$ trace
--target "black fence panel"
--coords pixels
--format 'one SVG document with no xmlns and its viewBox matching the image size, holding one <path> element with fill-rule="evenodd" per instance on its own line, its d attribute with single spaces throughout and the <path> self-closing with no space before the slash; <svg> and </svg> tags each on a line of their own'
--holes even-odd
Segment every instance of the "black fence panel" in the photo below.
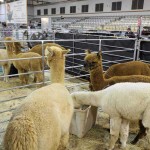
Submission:
<svg viewBox="0 0 150 150">
<path fill-rule="evenodd" d="M 141 41 L 140 44 L 139 57 L 138 59 L 146 61 L 150 61 L 150 41 Z"/>
<path fill-rule="evenodd" d="M 70 69 L 66 68 L 66 72 L 73 75 L 79 76 L 88 74 L 88 72 L 84 71 L 82 66 L 84 65 L 84 61 L 85 53 L 84 55 L 86 49 L 90 49 L 93 52 L 97 52 L 101 49 L 102 50 L 103 66 L 104 70 L 105 70 L 110 66 L 113 64 L 123 62 L 124 62 L 135 59 L 134 58 L 135 46 L 135 40 L 131 39 L 132 40 L 114 39 L 107 40 L 105 39 L 100 41 L 100 40 L 102 37 L 97 35 L 83 34 L 79 34 L 61 33 L 57 33 L 55 37 L 57 39 L 69 39 L 74 41 L 64 42 L 56 42 L 58 43 L 64 47 L 69 48 L 70 46 L 71 52 L 69 53 L 74 54 L 78 54 L 80 55 L 67 56 L 66 61 L 66 67 L 71 67 L 69 68 Z M 90 77 L 83 77 L 84 79 L 88 79 Z M 75 66 L 79 66 L 80 67 L 75 67 Z"/>
<path fill-rule="evenodd" d="M 135 50 L 135 40 L 130 40 L 116 39 L 118 40 L 114 39 L 116 40 L 102 40 L 101 43 L 102 56 L 103 60 L 103 64 L 107 63 L 105 64 L 107 65 L 103 65 L 104 70 L 107 70 L 109 66 L 113 65 L 113 64 L 126 62 L 130 60 L 134 60 Z"/>
<path fill-rule="evenodd" d="M 72 41 L 67 41 L 67 39 L 72 40 L 73 40 L 74 36 L 73 34 L 65 33 L 67 34 L 61 33 L 56 33 L 55 36 L 55 40 L 65 40 L 63 41 L 56 41 L 56 43 L 61 45 L 62 46 L 67 49 L 69 49 L 72 51 L 68 54 L 73 54 L 74 52 L 74 42 Z M 66 67 L 73 67 L 74 65 L 74 57 L 72 56 L 68 56 L 66 59 Z M 74 74 L 73 69 L 72 68 L 68 68 L 66 72 L 70 74 Z"/>
</svg>

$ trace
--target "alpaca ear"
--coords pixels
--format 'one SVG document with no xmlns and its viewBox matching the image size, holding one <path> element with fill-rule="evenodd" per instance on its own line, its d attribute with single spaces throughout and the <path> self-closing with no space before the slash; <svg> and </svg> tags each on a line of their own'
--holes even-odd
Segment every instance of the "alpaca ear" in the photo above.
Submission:
<svg viewBox="0 0 150 150">
<path fill-rule="evenodd" d="M 90 54 L 92 52 L 88 49 L 86 50 L 85 51 L 86 55 Z"/>
<path fill-rule="evenodd" d="M 52 57 L 53 55 L 54 57 L 54 52 L 51 48 L 47 46 L 45 50 L 45 56 L 49 56 L 48 55 Z"/>
<path fill-rule="evenodd" d="M 68 49 L 66 50 L 62 50 L 62 54 L 66 54 L 72 50 Z"/>
<path fill-rule="evenodd" d="M 102 51 L 99 51 L 97 54 L 98 59 L 100 59 L 102 55 Z"/>
</svg>

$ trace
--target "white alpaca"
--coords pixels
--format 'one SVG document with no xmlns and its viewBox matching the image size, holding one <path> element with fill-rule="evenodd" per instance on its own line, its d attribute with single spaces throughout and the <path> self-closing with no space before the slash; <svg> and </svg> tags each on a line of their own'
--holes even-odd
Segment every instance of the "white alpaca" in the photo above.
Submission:
<svg viewBox="0 0 150 150">
<path fill-rule="evenodd" d="M 0 49 L 0 61 L 1 59 L 0 63 L 0 67 L 1 65 L 3 70 L 4 76 L 9 74 L 11 64 L 10 61 L 6 61 L 4 60 L 8 60 L 9 59 L 7 53 L 8 52 L 4 49 Z M 8 82 L 8 77 L 4 77 L 4 81 L 7 82 Z M 2 61 L 3 59 L 4 61 Z"/>
<path fill-rule="evenodd" d="M 15 110 L 11 119 L 8 125 L 4 139 L 4 146 L 5 150 L 59 150 L 63 149 L 67 146 L 69 137 L 69 128 L 73 112 L 73 102 L 71 97 L 67 89 L 62 85 L 58 83 L 55 83 L 39 89 L 33 92 L 27 97 L 25 99 L 24 103 Z"/>
<path fill-rule="evenodd" d="M 120 139 L 123 148 L 126 147 L 126 143 L 128 138 L 129 130 L 129 120 L 142 120 L 142 123 L 147 130 L 147 135 L 149 143 L 150 141 L 150 118 L 149 120 L 150 114 L 150 84 L 148 83 L 118 83 L 103 90 L 95 92 L 78 92 L 72 93 L 72 97 L 74 102 L 75 107 L 79 108 L 82 105 L 90 105 L 103 108 L 101 109 L 110 116 L 110 132 L 111 136 L 110 141 L 109 150 L 113 149 L 117 140 L 119 136 L 119 131 L 120 133 Z"/>
</svg>

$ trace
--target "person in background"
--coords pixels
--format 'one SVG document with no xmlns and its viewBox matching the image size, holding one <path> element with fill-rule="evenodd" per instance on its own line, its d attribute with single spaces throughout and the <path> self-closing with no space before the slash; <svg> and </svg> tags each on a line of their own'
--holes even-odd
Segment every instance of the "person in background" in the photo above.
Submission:
<svg viewBox="0 0 150 150">
<path fill-rule="evenodd" d="M 131 31 L 131 28 L 128 28 L 126 34 L 125 32 L 125 36 L 129 37 L 130 38 L 135 38 L 135 34 Z"/>
</svg>

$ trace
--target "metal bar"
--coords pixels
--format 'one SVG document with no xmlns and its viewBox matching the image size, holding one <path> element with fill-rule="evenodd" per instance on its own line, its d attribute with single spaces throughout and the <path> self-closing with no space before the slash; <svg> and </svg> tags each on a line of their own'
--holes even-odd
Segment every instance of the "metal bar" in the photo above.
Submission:
<svg viewBox="0 0 150 150">
<path fill-rule="evenodd" d="M 134 50 L 134 49 L 122 47 L 115 46 L 107 45 L 102 44 L 102 46 L 109 47 L 117 48 L 124 49 L 125 48 L 127 50 Z"/>
<path fill-rule="evenodd" d="M 59 42 L 63 42 L 76 41 L 86 41 L 84 40 L 91 41 L 96 41 L 99 39 L 73 39 L 75 40 L 71 39 L 62 39 L 60 40 L 13 40 L 14 43 L 15 42 L 19 42 L 17 41 L 21 42 L 20 41 L 24 42 L 28 41 L 26 42 L 42 42 L 40 41 L 47 42 L 56 42 L 54 41 Z M 110 40 L 108 41 L 115 40 L 113 41 L 117 40 L 121 40 L 119 41 L 124 40 L 135 40 L 135 38 L 132 39 L 132 38 L 128 39 L 103 39 L 101 40 L 106 41 Z M 1 43 L 6 42 L 12 42 L 12 41 L 8 41 L 2 40 L 4 41 L 0 40 L 0 42 L 3 42 Z"/>
<path fill-rule="evenodd" d="M 113 56 L 123 58 L 128 58 L 129 59 L 131 57 L 127 57 L 118 55 L 105 53 L 103 51 L 103 54 Z"/>
<path fill-rule="evenodd" d="M 35 59 L 42 58 L 42 56 L 40 57 L 35 57 L 23 58 L 18 58 L 10 59 L 6 59 L 0 60 L 0 62 L 8 61 L 12 61 L 25 60 Z"/>
<path fill-rule="evenodd" d="M 39 73 L 43 71 L 31 71 L 33 72 L 21 73 L 10 75 L 6 75 L 0 76 L 1 77 L 11 77 L 21 75 L 31 74 L 34 73 Z"/>
<path fill-rule="evenodd" d="M 9 109 L 2 111 L 0 111 L 0 114 L 10 111 L 12 111 L 16 109 L 14 108 L 10 109 Z"/>
<path fill-rule="evenodd" d="M 42 68 L 43 80 L 43 84 L 44 86 L 45 78 L 44 70 L 45 60 L 45 53 L 43 45 L 43 40 L 42 43 Z"/>
<path fill-rule="evenodd" d="M 0 90 L 0 92 L 11 90 L 18 89 L 19 88 L 23 88 L 35 85 L 43 84 L 43 82 L 39 82 L 39 83 L 30 84 L 21 86 L 18 86 L 11 88 L 4 89 Z"/>
<path fill-rule="evenodd" d="M 17 97 L 5 100 L 1 101 L 0 102 L 1 103 L 9 102 L 10 101 L 14 100 L 18 99 L 16 100 L 24 98 L 27 96 L 20 96 L 22 97 Z"/>
</svg>

